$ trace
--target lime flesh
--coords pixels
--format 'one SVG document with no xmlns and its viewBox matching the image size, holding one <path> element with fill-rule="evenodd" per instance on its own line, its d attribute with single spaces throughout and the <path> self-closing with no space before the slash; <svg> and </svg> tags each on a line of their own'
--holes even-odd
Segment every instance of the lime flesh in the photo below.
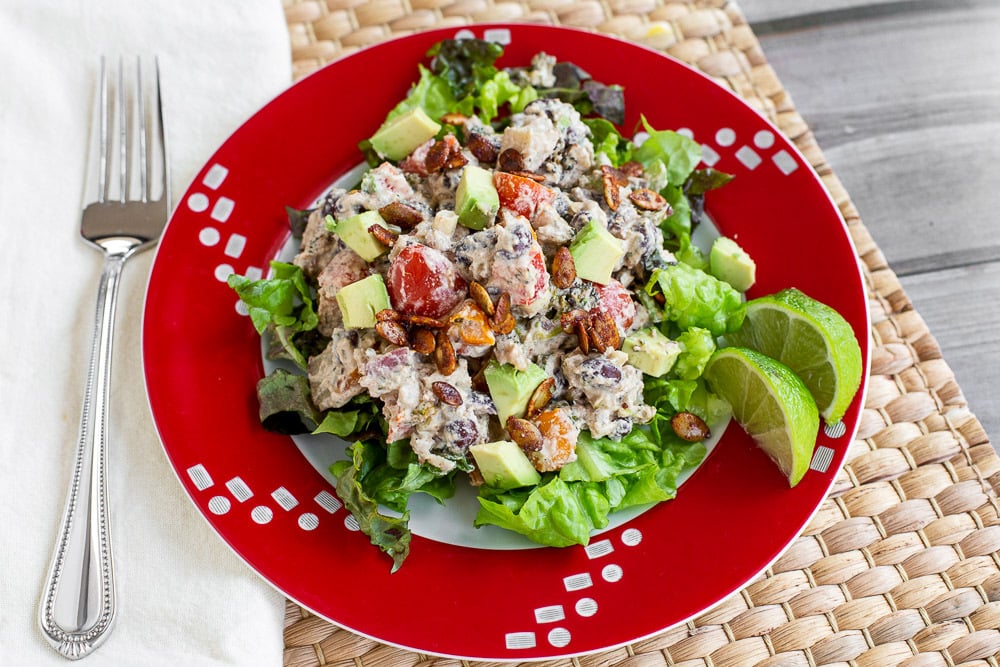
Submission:
<svg viewBox="0 0 1000 667">
<path fill-rule="evenodd" d="M 778 466 L 788 479 L 789 485 L 793 487 L 802 479 L 809 467 L 819 428 L 819 415 L 815 402 L 803 381 L 787 366 L 754 350 L 737 347 L 730 347 L 716 351 L 705 369 L 704 376 L 711 390 L 731 405 L 734 418 Z"/>
<path fill-rule="evenodd" d="M 793 288 L 747 302 L 745 321 L 739 331 L 726 337 L 728 343 L 756 350 L 785 364 L 801 378 L 812 395 L 826 423 L 835 423 L 842 419 L 860 385 L 863 370 L 861 350 L 850 324 L 835 310 Z"/>
</svg>

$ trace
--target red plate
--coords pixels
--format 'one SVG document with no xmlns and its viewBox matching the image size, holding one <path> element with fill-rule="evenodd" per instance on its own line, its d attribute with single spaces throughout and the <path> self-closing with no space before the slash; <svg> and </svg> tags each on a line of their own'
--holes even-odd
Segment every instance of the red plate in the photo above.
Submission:
<svg viewBox="0 0 1000 667">
<path fill-rule="evenodd" d="M 215 153 L 183 196 L 159 246 L 146 298 L 143 349 L 148 394 L 163 446 L 186 492 L 219 535 L 261 576 L 297 603 L 354 632 L 416 651 L 469 658 L 518 660 L 575 655 L 630 643 L 692 618 L 741 588 L 776 559 L 804 528 L 830 488 L 856 430 L 864 392 L 855 397 L 840 429 L 821 433 L 811 470 L 794 490 L 742 430 L 731 424 L 708 459 L 681 488 L 678 497 L 595 537 L 589 547 L 492 549 L 457 545 L 415 535 L 408 560 L 396 574 L 346 514 L 326 477 L 306 459 L 292 439 L 263 431 L 258 421 L 254 385 L 263 374 L 260 340 L 224 280 L 229 273 L 260 273 L 288 239 L 285 205 L 306 208 L 337 178 L 360 162 L 357 143 L 373 133 L 386 113 L 405 94 L 428 47 L 457 33 L 447 29 L 407 37 L 354 53 L 297 83 L 251 118 Z M 656 128 L 684 129 L 705 147 L 705 163 L 737 176 L 729 185 L 708 195 L 706 207 L 722 233 L 736 237 L 758 263 L 758 280 L 749 297 L 794 286 L 837 309 L 852 324 L 868 367 L 868 307 L 857 257 L 839 213 L 807 162 L 771 124 L 712 80 L 659 53 L 598 34 L 539 26 L 473 26 L 472 35 L 509 42 L 501 65 L 524 65 L 540 49 L 579 65 L 599 81 L 624 85 L 627 101 L 626 128 L 634 128 L 642 112 Z"/>
</svg>

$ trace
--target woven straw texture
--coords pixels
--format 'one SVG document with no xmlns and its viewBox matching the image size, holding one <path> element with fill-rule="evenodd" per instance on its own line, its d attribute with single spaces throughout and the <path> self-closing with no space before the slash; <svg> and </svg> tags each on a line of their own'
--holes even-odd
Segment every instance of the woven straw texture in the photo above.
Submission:
<svg viewBox="0 0 1000 667">
<path fill-rule="evenodd" d="M 720 0 L 284 0 L 296 78 L 361 47 L 418 30 L 480 22 L 532 22 L 566 25 L 614 34 L 656 48 L 689 63 L 737 93 L 774 122 L 793 141 L 819 173 L 846 220 L 865 273 L 871 306 L 873 351 L 870 385 L 859 431 L 831 493 L 804 532 L 771 568 L 749 585 L 697 619 L 646 641 L 595 655 L 540 663 L 548 665 L 599 665 L 713 667 L 731 666 L 808 667 L 823 665 L 938 667 L 1000 665 L 1000 521 L 997 492 L 1000 487 L 1000 461 L 979 422 L 968 410 L 961 391 L 925 323 L 913 307 L 761 50 L 760 44 L 735 3 Z M 413 653 L 365 639 L 330 624 L 289 602 L 284 635 L 286 667 L 399 665 L 437 667 L 470 663 Z"/>
</svg>

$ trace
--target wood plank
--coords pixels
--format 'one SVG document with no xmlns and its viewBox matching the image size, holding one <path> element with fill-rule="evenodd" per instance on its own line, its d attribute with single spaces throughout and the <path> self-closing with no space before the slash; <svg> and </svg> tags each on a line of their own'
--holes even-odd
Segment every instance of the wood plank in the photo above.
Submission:
<svg viewBox="0 0 1000 667">
<path fill-rule="evenodd" d="M 990 177 L 1000 155 L 1000 70 L 994 64 L 1000 60 L 1000 4 L 994 3 L 962 12 L 939 10 L 837 24 L 761 38 L 763 49 L 861 212 L 862 217 L 897 272 L 904 274 L 1000 258 L 1000 244 L 994 238 L 1000 227 L 994 212 L 1000 209 L 1000 192 Z"/>
<path fill-rule="evenodd" d="M 835 146 L 825 151 L 827 158 L 851 195 L 867 227 L 888 258 L 895 272 L 902 276 L 1000 259 L 1000 190 L 997 186 L 995 165 L 1000 164 L 1000 122 L 984 124 L 923 128 L 907 132 L 893 132 Z"/>
<path fill-rule="evenodd" d="M 1000 444 L 1000 303 L 1000 261 L 983 264 L 901 278 L 901 284 L 941 347 L 944 358 L 949 365 L 973 412 L 983 425 L 995 448 Z"/>
<path fill-rule="evenodd" d="M 942 9 L 964 9 L 993 2 L 993 0 L 799 0 L 792 2 L 788 0 L 740 0 L 739 5 L 741 10 L 754 27 L 755 32 L 758 36 L 818 25 L 828 25 L 847 20 L 865 20 L 883 16 Z"/>
</svg>

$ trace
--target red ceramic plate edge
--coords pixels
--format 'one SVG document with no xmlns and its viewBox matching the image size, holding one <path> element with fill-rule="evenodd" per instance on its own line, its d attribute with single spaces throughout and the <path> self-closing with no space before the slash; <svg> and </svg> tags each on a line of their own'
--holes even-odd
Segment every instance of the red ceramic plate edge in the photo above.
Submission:
<svg viewBox="0 0 1000 667">
<path fill-rule="evenodd" d="M 351 631 L 378 641 L 405 649 L 445 656 L 478 659 L 513 661 L 551 657 L 565 657 L 588 654 L 621 646 L 655 635 L 697 616 L 742 586 L 733 589 L 728 593 L 682 619 L 674 621 L 668 626 L 660 627 L 640 635 L 633 636 L 616 643 L 590 648 L 580 651 L 552 651 L 543 649 L 535 652 L 510 654 L 494 654 L 488 651 L 483 651 L 473 655 L 457 654 L 426 647 L 397 642 L 384 637 L 375 635 L 327 617 L 307 601 L 299 600 L 258 570 L 260 575 L 280 592 L 320 616 Z M 835 204 L 818 177 L 794 146 L 789 143 L 799 161 L 806 167 L 819 188 L 824 194 L 832 210 L 836 212 L 843 230 L 844 238 L 851 247 L 859 282 L 863 289 L 864 281 L 858 258 L 846 226 Z M 165 447 L 165 451 L 172 464 L 175 474 L 203 518 L 243 560 L 249 562 L 246 556 L 223 534 L 213 525 L 208 516 L 192 494 L 190 483 L 183 478 L 169 451 Z M 850 413 L 854 421 L 852 431 L 845 437 L 848 441 L 854 437 L 859 426 L 860 406 L 863 406 L 868 382 L 864 382 L 852 405 Z M 822 495 L 825 497 L 833 483 L 846 455 L 846 447 L 841 447 L 836 450 L 833 462 L 825 475 L 828 479 Z M 870 343 L 867 335 L 870 330 L 870 316 L 865 298 L 864 321 L 864 335 L 859 337 L 864 355 L 866 372 L 864 377 L 867 381 L 870 364 Z M 769 567 L 795 542 L 793 537 L 777 551 L 770 559 L 744 580 L 743 584 L 752 580 Z M 468 29 L 479 31 L 492 28 L 520 30 L 537 29 L 537 26 L 519 26 L 485 25 L 483 26 L 469 26 Z M 730 92 L 720 88 L 736 102 L 757 115 L 761 123 L 770 128 L 780 136 L 777 130 L 771 123 L 748 107 L 744 102 Z M 435 40 L 456 32 L 452 29 L 443 29 L 420 35 L 402 38 L 401 40 L 436 35 Z M 796 533 L 800 534 L 821 506 L 817 504 Z M 679 65 L 703 78 L 709 78 L 660 53 L 644 48 L 660 57 L 666 57 Z M 144 310 L 143 337 L 143 348 L 146 349 L 146 313 Z M 150 408 L 155 417 L 157 413 L 147 390 L 147 397 L 150 401 Z M 146 371 L 146 354 L 143 358 L 144 374 Z M 580 33 L 594 38 L 592 33 Z M 562 31 L 579 32 L 567 29 L 558 29 Z M 159 419 L 157 421 L 157 431 L 160 431 Z M 605 36 L 599 36 L 612 41 L 617 41 Z M 380 45 L 365 50 L 380 48 Z M 147 297 L 150 286 L 147 284 Z M 318 72 L 309 76 L 318 76 Z M 684 498 L 682 493 L 678 498 Z"/>
</svg>

